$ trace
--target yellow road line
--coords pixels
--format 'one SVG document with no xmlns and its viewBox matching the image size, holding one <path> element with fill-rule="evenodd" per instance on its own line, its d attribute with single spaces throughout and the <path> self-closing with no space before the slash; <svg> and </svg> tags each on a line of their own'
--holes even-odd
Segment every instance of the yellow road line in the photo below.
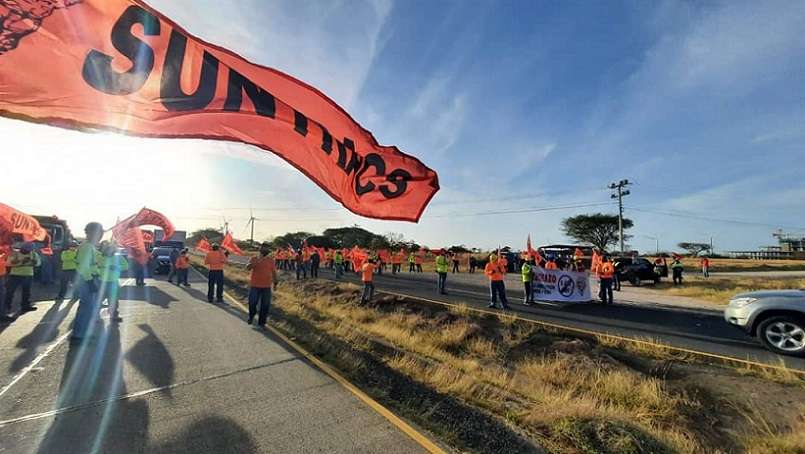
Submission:
<svg viewBox="0 0 805 454">
<path fill-rule="evenodd" d="M 428 452 L 434 454 L 446 454 L 446 452 L 427 437 L 418 431 L 391 411 L 365 393 L 329 366 L 320 360 L 301 346 L 270 325 L 265 325 L 269 331 L 281 339 L 318 368 L 349 391 L 359 399 L 424 448 Z M 244 313 L 249 314 L 242 302 L 224 292 L 225 297 Z M 196 270 L 197 274 L 203 275 Z"/>
<path fill-rule="evenodd" d="M 434 300 L 422 297 L 382 290 L 377 292 L 394 296 L 419 300 L 452 308 L 465 308 L 470 311 L 483 314 L 498 316 L 502 314 L 508 314 L 521 321 L 545 327 L 571 332 L 594 336 L 604 336 L 608 338 L 654 347 L 661 348 L 678 352 L 706 357 L 712 359 L 740 364 L 748 366 L 791 372 L 805 377 L 805 371 L 796 369 L 727 356 L 663 344 L 597 331 L 563 325 L 555 323 L 524 318 L 518 315 L 510 313 L 476 308 L 465 305 L 461 305 Z"/>
</svg>

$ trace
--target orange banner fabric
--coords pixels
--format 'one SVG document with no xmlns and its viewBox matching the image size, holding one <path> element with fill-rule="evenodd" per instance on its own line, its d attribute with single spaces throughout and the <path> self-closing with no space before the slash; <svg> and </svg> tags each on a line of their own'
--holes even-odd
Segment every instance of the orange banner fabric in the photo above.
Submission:
<svg viewBox="0 0 805 454">
<path fill-rule="evenodd" d="M 353 212 L 373 218 L 416 221 L 439 188 L 437 174 L 415 158 L 391 146 L 383 146 L 338 105 L 315 88 L 277 70 L 250 63 L 233 52 L 198 39 L 140 0 L 30 0 L 0 2 L 0 115 L 71 128 L 111 129 L 143 137 L 196 138 L 244 142 L 277 154 L 317 183 L 322 189 Z"/>
<path fill-rule="evenodd" d="M 0 233 L 4 234 L 3 236 L 9 238 L 13 235 L 17 234 L 22 236 L 23 241 L 45 241 L 48 234 L 46 230 L 42 228 L 38 221 L 34 218 L 5 204 L 0 203 Z"/>
</svg>

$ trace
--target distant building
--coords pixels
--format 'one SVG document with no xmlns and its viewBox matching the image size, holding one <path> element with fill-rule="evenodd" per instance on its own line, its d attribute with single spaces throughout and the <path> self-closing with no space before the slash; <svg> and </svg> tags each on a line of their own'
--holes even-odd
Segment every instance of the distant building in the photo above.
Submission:
<svg viewBox="0 0 805 454">
<path fill-rule="evenodd" d="M 747 251 L 729 251 L 728 255 L 735 258 L 768 259 L 805 259 L 805 236 L 785 233 L 778 231 L 771 236 L 778 239 L 778 245 L 761 247 L 757 250 Z"/>
</svg>

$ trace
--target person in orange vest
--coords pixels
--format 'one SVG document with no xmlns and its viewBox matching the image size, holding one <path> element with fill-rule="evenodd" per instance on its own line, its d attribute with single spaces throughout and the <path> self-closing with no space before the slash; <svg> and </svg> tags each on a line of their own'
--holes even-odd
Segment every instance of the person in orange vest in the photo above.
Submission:
<svg viewBox="0 0 805 454">
<path fill-rule="evenodd" d="M 710 262 L 708 257 L 702 257 L 701 262 L 702 273 L 704 278 L 709 278 L 709 272 Z"/>
<path fill-rule="evenodd" d="M 177 273 L 177 281 L 176 285 L 178 286 L 182 285 L 186 287 L 190 287 L 190 284 L 188 282 L 188 278 L 190 263 L 188 255 L 188 249 L 183 249 L 178 257 L 177 257 L 175 265 Z"/>
<path fill-rule="evenodd" d="M 393 253 L 391 258 L 392 262 L 392 274 L 396 274 L 396 273 L 401 271 L 401 266 L 403 258 L 401 252 L 395 252 L 397 253 Z"/>
<path fill-rule="evenodd" d="M 422 255 L 420 254 L 416 254 L 415 257 L 415 262 L 416 272 L 418 273 L 422 273 L 423 271 L 422 265 L 423 261 Z"/>
<path fill-rule="evenodd" d="M 496 255 L 492 253 L 489 257 L 489 261 L 484 268 L 484 274 L 488 277 L 490 284 L 490 295 L 491 301 L 488 307 L 493 308 L 497 307 L 498 298 L 500 298 L 501 303 L 500 307 L 503 309 L 509 309 L 507 300 L 504 280 L 506 271 Z"/>
<path fill-rule="evenodd" d="M 367 262 L 362 265 L 361 270 L 361 278 L 364 285 L 363 292 L 361 298 L 361 304 L 365 304 L 371 300 L 373 296 L 375 288 L 373 284 L 373 276 L 375 268 L 374 259 L 370 258 Z"/>
<path fill-rule="evenodd" d="M 544 269 L 549 270 L 556 270 L 558 269 L 558 265 L 556 263 L 555 258 L 553 255 L 549 255 L 546 263 L 545 264 Z"/>
<path fill-rule="evenodd" d="M 257 257 L 252 257 L 246 269 L 251 271 L 249 298 L 249 313 L 247 322 L 250 326 L 254 319 L 255 315 L 258 315 L 258 326 L 263 327 L 266 325 L 272 297 L 272 288 L 276 290 L 277 284 L 277 276 L 275 260 L 270 254 L 271 247 L 270 243 L 265 242 L 260 245 L 260 255 Z"/>
<path fill-rule="evenodd" d="M 600 284 L 599 289 L 599 296 L 603 304 L 613 304 L 613 289 L 612 287 L 615 274 L 615 266 L 610 262 L 608 256 L 603 256 L 601 263 L 597 268 L 597 275 Z"/>
<path fill-rule="evenodd" d="M 215 295 L 215 302 L 223 303 L 224 268 L 227 261 L 227 257 L 220 249 L 219 245 L 216 243 L 212 245 L 212 251 L 208 252 L 204 262 L 208 269 L 208 291 L 207 296 L 208 302 L 212 303 Z"/>
</svg>

